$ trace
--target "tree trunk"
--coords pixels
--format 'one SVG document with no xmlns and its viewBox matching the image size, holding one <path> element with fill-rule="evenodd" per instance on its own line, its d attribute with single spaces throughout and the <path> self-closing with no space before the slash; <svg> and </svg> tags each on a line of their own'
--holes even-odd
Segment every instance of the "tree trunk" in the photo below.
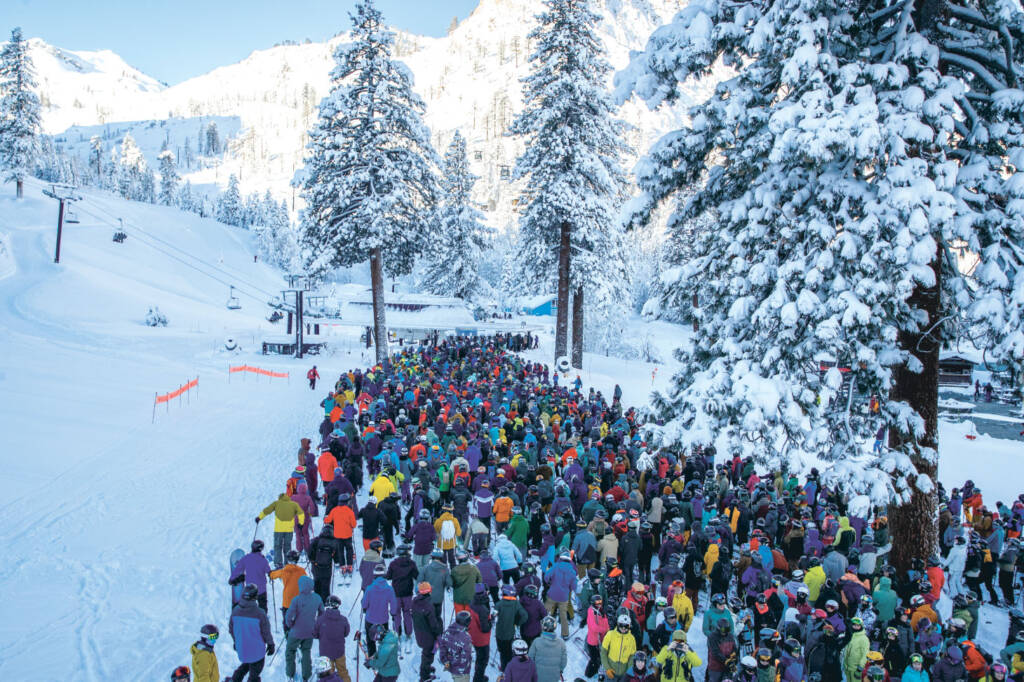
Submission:
<svg viewBox="0 0 1024 682">
<path fill-rule="evenodd" d="M 582 369 L 583 357 L 584 323 L 584 296 L 583 287 L 579 285 L 573 297 L 572 322 L 572 347 L 571 362 L 573 367 L 577 369 Z"/>
<path fill-rule="evenodd" d="M 16 199 L 23 199 L 23 180 L 19 178 L 16 181 Z"/>
<path fill-rule="evenodd" d="M 692 327 L 694 332 L 697 332 L 699 328 L 697 319 L 696 315 L 698 310 L 698 297 L 696 291 L 692 295 L 692 308 L 694 316 L 693 318 Z"/>
<path fill-rule="evenodd" d="M 931 264 L 937 282 L 933 288 L 916 287 L 909 300 L 910 304 L 926 312 L 928 318 L 923 327 L 923 333 L 899 332 L 899 343 L 922 363 L 924 369 L 919 373 L 911 372 L 904 365 L 895 369 L 895 385 L 890 395 L 891 399 L 905 402 L 924 419 L 925 433 L 915 444 L 909 435 L 890 428 L 889 447 L 896 450 L 907 444 L 912 462 L 919 473 L 929 477 L 934 487 L 937 483 L 938 423 L 938 362 L 942 336 L 941 319 L 941 264 L 937 253 Z M 927 494 L 915 489 L 909 504 L 890 506 L 889 515 L 892 546 L 889 562 L 901 572 L 909 568 L 911 558 L 928 558 L 934 553 L 937 543 L 937 506 L 935 487 Z"/>
<path fill-rule="evenodd" d="M 384 288 L 381 250 L 378 248 L 373 250 L 370 257 L 374 330 L 374 337 L 376 361 L 382 364 L 386 361 L 388 353 L 388 341 L 385 316 Z"/>
<path fill-rule="evenodd" d="M 570 229 L 568 223 L 562 222 L 560 229 L 560 240 L 558 270 L 556 326 L 555 345 L 555 361 L 567 354 L 568 336 L 569 279 L 570 263 Z"/>
</svg>

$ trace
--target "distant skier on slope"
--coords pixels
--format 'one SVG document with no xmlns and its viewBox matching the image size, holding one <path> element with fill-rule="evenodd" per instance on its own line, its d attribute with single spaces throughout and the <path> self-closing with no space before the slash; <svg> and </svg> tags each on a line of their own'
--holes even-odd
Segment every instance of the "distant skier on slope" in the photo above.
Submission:
<svg viewBox="0 0 1024 682">
<path fill-rule="evenodd" d="M 316 365 L 312 365 L 314 366 L 307 372 L 307 378 L 309 381 L 309 386 L 311 390 L 315 390 L 316 382 L 320 377 Z"/>
</svg>

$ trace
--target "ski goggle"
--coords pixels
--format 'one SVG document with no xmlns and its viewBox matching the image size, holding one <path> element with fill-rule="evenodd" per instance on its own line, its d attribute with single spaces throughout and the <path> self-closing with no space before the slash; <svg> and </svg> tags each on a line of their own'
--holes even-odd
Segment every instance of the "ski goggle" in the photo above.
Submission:
<svg viewBox="0 0 1024 682">
<path fill-rule="evenodd" d="M 219 633 L 211 633 L 202 635 L 203 638 L 211 642 L 216 642 L 219 637 Z"/>
<path fill-rule="evenodd" d="M 910 657 L 910 661 L 912 664 L 915 663 L 923 663 L 923 657 L 919 654 L 912 654 Z"/>
</svg>

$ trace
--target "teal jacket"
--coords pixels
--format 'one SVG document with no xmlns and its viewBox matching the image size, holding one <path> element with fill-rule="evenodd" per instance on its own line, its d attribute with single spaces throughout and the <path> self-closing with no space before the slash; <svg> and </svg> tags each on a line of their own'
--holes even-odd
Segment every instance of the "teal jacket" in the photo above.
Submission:
<svg viewBox="0 0 1024 682">
<path fill-rule="evenodd" d="M 401 671 L 399 663 L 398 646 L 398 637 L 393 631 L 389 630 L 378 644 L 376 654 L 366 661 L 366 665 L 376 670 L 383 677 L 394 676 L 398 676 Z"/>
</svg>

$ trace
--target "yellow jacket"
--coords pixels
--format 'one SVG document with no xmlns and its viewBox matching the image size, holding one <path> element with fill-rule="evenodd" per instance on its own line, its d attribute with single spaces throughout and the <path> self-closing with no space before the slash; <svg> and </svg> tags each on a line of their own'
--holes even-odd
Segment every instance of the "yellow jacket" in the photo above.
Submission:
<svg viewBox="0 0 1024 682">
<path fill-rule="evenodd" d="M 199 647 L 197 642 L 191 646 L 193 682 L 220 682 L 219 667 L 217 658 L 214 652 L 203 647 Z"/>
<path fill-rule="evenodd" d="M 449 512 L 445 512 L 434 522 L 434 526 L 437 536 L 438 547 L 443 550 L 454 550 L 461 535 L 461 527 L 459 521 Z M 444 523 L 450 521 L 452 525 L 448 529 L 454 533 L 450 537 L 446 537 L 444 530 Z"/>
<path fill-rule="evenodd" d="M 684 652 L 671 650 L 669 645 L 665 645 L 655 658 L 658 662 L 662 671 L 662 676 L 659 678 L 660 682 L 687 682 L 687 669 L 692 670 L 702 665 L 703 661 L 692 649 L 688 649 Z M 671 660 L 670 675 L 665 675 L 669 666 L 665 665 Z"/>
<path fill-rule="evenodd" d="M 694 618 L 694 610 L 692 602 L 685 592 L 681 591 L 674 596 L 671 606 L 675 609 L 679 623 L 681 624 L 684 632 L 688 632 Z"/>
<path fill-rule="evenodd" d="M 376 498 L 378 504 L 385 499 L 389 497 L 391 493 L 396 492 L 395 486 L 389 477 L 382 474 L 375 479 L 368 492 Z"/>
<path fill-rule="evenodd" d="M 636 652 L 636 644 L 632 632 L 620 633 L 616 627 L 606 632 L 601 645 L 601 653 L 602 665 L 607 669 L 611 669 L 618 676 L 625 674 L 632 664 L 632 659 Z"/>
<path fill-rule="evenodd" d="M 704 557 L 704 573 L 709 576 L 719 556 L 719 546 L 714 543 L 710 543 Z"/>
<path fill-rule="evenodd" d="M 815 602 L 818 598 L 821 588 L 827 580 L 826 575 L 821 565 L 810 568 L 804 576 L 804 582 L 808 587 L 809 590 L 808 601 Z"/>
<path fill-rule="evenodd" d="M 282 493 L 277 500 L 269 505 L 260 513 L 258 518 L 261 519 L 273 513 L 275 517 L 275 522 L 274 531 L 291 533 L 294 532 L 294 522 L 297 517 L 300 526 L 304 524 L 305 520 L 305 515 L 301 507 L 289 498 L 287 494 Z"/>
</svg>

